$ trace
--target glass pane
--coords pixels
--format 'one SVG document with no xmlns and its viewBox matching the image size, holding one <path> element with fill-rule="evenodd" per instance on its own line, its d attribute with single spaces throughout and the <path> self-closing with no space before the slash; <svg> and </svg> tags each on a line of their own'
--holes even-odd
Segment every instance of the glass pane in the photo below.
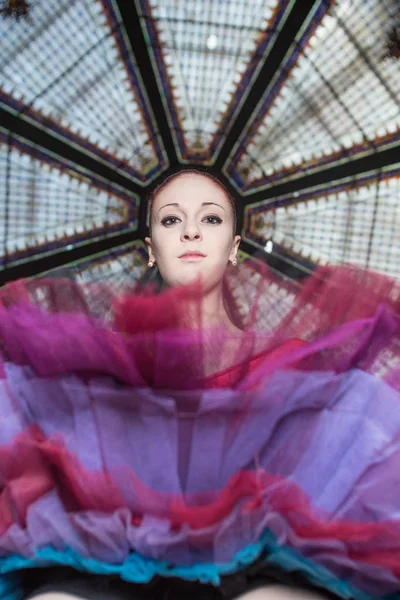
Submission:
<svg viewBox="0 0 400 600">
<path fill-rule="evenodd" d="M 9 148 L 8 144 L 0 143 L 0 256 L 4 256 L 6 251 L 9 255 L 25 251 L 30 248 L 38 252 L 45 250 L 54 242 L 58 241 L 63 245 L 73 244 L 77 238 L 88 237 L 105 229 L 136 227 L 136 201 L 132 194 L 112 189 L 111 184 L 95 185 L 90 179 L 70 170 L 62 170 L 61 166 L 19 151 L 14 145 Z"/>
<path fill-rule="evenodd" d="M 213 150 L 212 146 L 225 134 L 227 112 L 232 113 L 248 89 L 252 75 L 260 60 L 261 54 L 266 55 L 266 45 L 272 40 L 289 2 L 274 0 L 241 0 L 222 2 L 211 0 L 153 0 L 140 2 L 143 16 L 142 23 L 149 35 L 149 40 L 163 87 L 166 100 L 172 117 L 171 124 L 176 134 L 182 158 L 197 160 L 208 160 Z"/>
<path fill-rule="evenodd" d="M 246 235 L 259 245 L 265 246 L 266 251 L 278 251 L 279 247 L 288 250 L 298 257 L 303 257 L 314 263 L 350 263 L 371 268 L 400 279 L 400 169 L 380 176 L 377 174 L 356 182 L 338 183 L 323 191 L 306 190 L 298 194 L 274 200 L 274 206 L 261 204 L 247 208 L 249 228 Z"/>
<path fill-rule="evenodd" d="M 243 187 L 252 187 L 298 176 L 327 164 L 375 149 L 399 138 L 400 128 L 400 63 L 398 59 L 385 56 L 389 30 L 395 24 L 396 4 L 389 0 L 341 0 L 334 4 L 317 29 L 293 70 L 267 109 L 260 125 L 241 156 L 236 168 L 236 175 L 243 183 Z"/>
<path fill-rule="evenodd" d="M 156 131 L 146 107 L 140 102 L 136 67 L 132 67 L 133 59 L 125 45 L 123 25 L 113 23 L 114 13 L 106 10 L 101 1 L 53 0 L 48 2 L 31 2 L 28 18 L 13 19 L 7 18 L 0 19 L 0 87 L 3 101 L 24 115 L 28 115 L 61 135 L 124 170 L 125 174 L 140 179 L 151 174 L 161 161 Z"/>
</svg>

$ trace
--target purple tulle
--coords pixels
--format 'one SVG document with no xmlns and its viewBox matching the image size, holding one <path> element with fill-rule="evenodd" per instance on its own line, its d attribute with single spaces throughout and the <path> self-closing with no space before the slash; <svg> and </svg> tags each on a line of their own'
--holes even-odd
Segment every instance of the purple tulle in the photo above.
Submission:
<svg viewBox="0 0 400 600">
<path fill-rule="evenodd" d="M 53 304 L 45 305 L 34 283 L 23 302 L 9 296 L 0 311 L 1 378 L 0 383 L 0 452 L 9 459 L 0 465 L 0 480 L 4 481 L 0 509 L 0 557 L 15 554 L 33 558 L 38 549 L 49 547 L 61 551 L 67 546 L 82 557 L 118 565 L 134 550 L 145 557 L 180 565 L 230 562 L 241 549 L 258 541 L 267 529 L 281 544 L 369 594 L 388 594 L 400 590 L 400 568 L 390 558 L 400 556 L 400 409 L 400 323 L 397 298 L 388 296 L 397 288 L 385 279 L 365 278 L 370 295 L 351 297 L 354 273 L 338 272 L 319 299 L 322 283 L 317 277 L 297 293 L 289 284 L 291 298 L 282 309 L 277 301 L 263 318 L 256 299 L 248 311 L 245 330 L 221 327 L 181 327 L 180 313 L 192 315 L 193 294 L 152 298 L 130 297 L 115 304 L 112 292 L 96 313 L 87 292 L 60 284 Z M 38 471 L 13 473 L 13 443 L 17 447 L 22 439 L 25 452 L 38 453 Z M 345 280 L 347 293 L 336 310 L 333 289 Z M 33 485 L 27 502 L 19 501 L 24 476 Z M 232 484 L 242 475 L 240 495 Z M 263 328 L 266 317 L 273 325 Z"/>
<path fill-rule="evenodd" d="M 400 428 L 399 393 L 380 380 L 358 370 L 339 375 L 327 372 L 277 371 L 264 385 L 250 391 L 253 410 L 237 422 L 243 396 L 232 390 L 210 390 L 202 392 L 196 417 L 188 415 L 191 426 L 190 453 L 184 483 L 179 467 L 182 461 L 178 451 L 180 414 L 179 399 L 147 389 L 125 389 L 106 377 L 86 384 L 72 376 L 47 380 L 36 377 L 25 368 L 6 365 L 8 392 L 2 396 L 14 410 L 3 423 L 2 436 L 10 429 L 9 437 L 15 436 L 17 425 L 22 430 L 31 422 L 38 424 L 46 436 L 61 437 L 66 447 L 91 471 L 108 471 L 124 496 L 126 507 L 108 515 L 87 511 L 68 515 L 55 489 L 29 508 L 26 529 L 15 524 L 0 540 L 0 553 L 14 552 L 29 556 L 35 547 L 50 545 L 60 549 L 66 544 L 82 555 L 113 563 L 119 563 L 133 548 L 147 556 L 180 564 L 205 561 L 227 562 L 243 547 L 257 540 L 265 528 L 269 528 L 282 542 L 300 548 L 304 556 L 315 556 L 320 565 L 329 565 L 339 577 L 344 568 L 347 549 L 340 542 L 299 539 L 279 514 L 268 509 L 268 489 L 263 491 L 265 501 L 256 511 L 248 512 L 240 505 L 223 521 L 205 530 L 171 530 L 169 522 L 148 513 L 139 526 L 131 523 L 133 513 L 140 508 L 124 474 L 128 467 L 151 489 L 189 497 L 199 491 L 222 489 L 234 474 L 243 469 L 262 469 L 297 483 L 326 519 L 342 518 L 357 521 L 385 520 L 398 518 L 397 495 L 389 493 L 400 485 L 400 475 L 393 471 L 392 464 L 400 461 Z"/>
</svg>

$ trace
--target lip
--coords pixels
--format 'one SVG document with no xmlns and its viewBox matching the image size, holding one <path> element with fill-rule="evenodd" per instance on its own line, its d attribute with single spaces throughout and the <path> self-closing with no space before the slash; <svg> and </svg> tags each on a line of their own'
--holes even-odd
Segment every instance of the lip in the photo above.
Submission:
<svg viewBox="0 0 400 600">
<path fill-rule="evenodd" d="M 198 251 L 187 251 L 178 257 L 179 259 L 186 260 L 198 260 L 202 259 L 206 257 L 206 255 Z"/>
</svg>

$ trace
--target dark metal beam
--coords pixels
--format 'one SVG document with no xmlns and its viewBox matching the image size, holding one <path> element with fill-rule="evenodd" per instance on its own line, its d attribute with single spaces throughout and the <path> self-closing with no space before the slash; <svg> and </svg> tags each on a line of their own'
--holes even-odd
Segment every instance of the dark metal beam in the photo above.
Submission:
<svg viewBox="0 0 400 600">
<path fill-rule="evenodd" d="M 33 256 L 25 261 L 15 264 L 8 264 L 5 269 L 0 270 L 0 285 L 21 278 L 31 277 L 54 269 L 63 267 L 74 262 L 123 245 L 133 241 L 138 237 L 136 232 L 129 231 L 114 235 L 115 236 L 101 238 L 89 243 L 85 243 L 68 250 L 64 249 L 58 252 L 41 255 Z"/>
<path fill-rule="evenodd" d="M 228 158 L 230 153 L 255 110 L 276 73 L 279 69 L 296 36 L 313 7 L 316 0 L 302 0 L 293 3 L 293 7 L 288 17 L 276 39 L 275 43 L 258 75 L 256 80 L 232 126 L 216 159 L 215 166 L 218 170 L 222 170 Z"/>
<path fill-rule="evenodd" d="M 116 0 L 129 40 L 143 82 L 145 86 L 148 98 L 151 104 L 153 114 L 155 118 L 160 136 L 168 158 L 169 164 L 173 166 L 179 163 L 162 98 L 158 85 L 152 62 L 151 62 L 144 33 L 141 24 L 141 17 L 138 11 L 134 0 Z"/>
<path fill-rule="evenodd" d="M 36 145 L 69 162 L 73 165 L 77 165 L 107 181 L 118 185 L 140 196 L 143 192 L 143 187 L 125 176 L 114 168 L 104 163 L 82 151 L 76 146 L 67 143 L 57 136 L 52 134 L 50 130 L 39 127 L 22 114 L 9 110 L 0 104 L 0 127 L 14 135 L 28 140 L 31 144 Z"/>
<path fill-rule="evenodd" d="M 331 183 L 333 184 L 339 180 L 349 177 L 354 177 L 374 170 L 378 170 L 400 162 L 400 143 L 385 150 L 377 151 L 354 160 L 349 159 L 342 163 L 311 174 L 284 182 L 275 185 L 259 191 L 255 191 L 242 199 L 243 204 L 246 205 L 294 193 L 303 189 L 321 186 Z"/>
<path fill-rule="evenodd" d="M 278 245 L 274 244 L 274 253 L 268 253 L 248 242 L 243 240 L 240 245 L 240 249 L 252 256 L 264 262 L 273 270 L 277 272 L 282 273 L 286 276 L 296 280 L 304 278 L 310 275 L 316 267 L 316 265 L 302 258 L 290 254 L 279 247 Z"/>
</svg>

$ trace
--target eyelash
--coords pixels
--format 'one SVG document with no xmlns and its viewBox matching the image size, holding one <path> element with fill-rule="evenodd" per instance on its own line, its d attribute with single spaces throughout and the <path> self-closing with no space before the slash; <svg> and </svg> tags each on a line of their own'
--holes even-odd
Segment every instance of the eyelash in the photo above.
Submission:
<svg viewBox="0 0 400 600">
<path fill-rule="evenodd" d="M 173 216 L 166 216 L 168 217 L 164 217 L 161 221 L 161 224 L 165 226 L 165 227 L 169 227 L 175 224 L 176 220 L 180 220 L 179 217 Z M 215 215 L 208 215 L 202 219 L 211 219 L 215 221 L 213 222 L 208 221 L 207 224 L 214 225 L 219 225 L 223 222 L 221 218 L 219 216 Z M 174 223 L 170 221 L 175 220 Z"/>
</svg>

